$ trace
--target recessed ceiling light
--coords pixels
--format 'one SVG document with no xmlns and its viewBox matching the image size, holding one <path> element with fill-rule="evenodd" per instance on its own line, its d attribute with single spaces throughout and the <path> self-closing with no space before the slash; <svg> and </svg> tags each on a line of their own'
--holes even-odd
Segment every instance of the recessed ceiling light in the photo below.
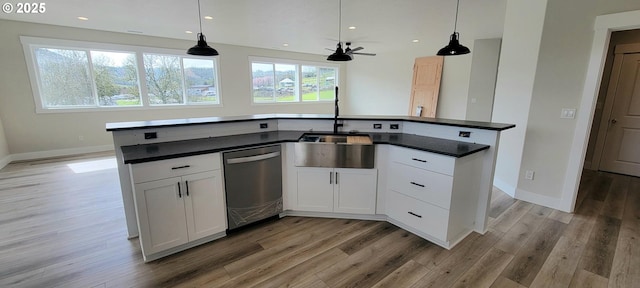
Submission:
<svg viewBox="0 0 640 288">
<path fill-rule="evenodd" d="M 287 43 L 283 43 L 284 48 L 285 47 L 288 47 L 290 45 Z"/>
<path fill-rule="evenodd" d="M 354 30 L 357 28 L 355 26 L 351 26 L 347 28 L 350 30 Z"/>
<path fill-rule="evenodd" d="M 417 43 L 421 41 L 417 39 L 413 39 L 412 41 L 413 43 Z"/>
<path fill-rule="evenodd" d="M 212 20 L 214 18 L 211 16 L 204 16 L 204 19 L 208 20 Z"/>
<path fill-rule="evenodd" d="M 90 20 L 86 17 L 81 16 L 77 17 L 77 19 L 85 21 Z"/>
<path fill-rule="evenodd" d="M 194 33 L 193 32 L 188 30 L 186 31 L 185 32 L 185 33 L 190 34 Z"/>
</svg>

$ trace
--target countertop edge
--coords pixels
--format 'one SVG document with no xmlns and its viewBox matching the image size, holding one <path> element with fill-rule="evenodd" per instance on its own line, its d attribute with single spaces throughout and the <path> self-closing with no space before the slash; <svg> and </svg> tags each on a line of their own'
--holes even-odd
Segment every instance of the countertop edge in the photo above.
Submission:
<svg viewBox="0 0 640 288">
<path fill-rule="evenodd" d="M 116 131 L 157 128 L 183 126 L 202 125 L 221 123 L 225 123 L 242 122 L 260 120 L 297 119 L 322 120 L 333 120 L 335 116 L 328 114 L 259 114 L 255 115 L 216 117 L 190 118 L 162 120 L 140 121 L 124 122 L 106 123 L 106 131 L 111 132 Z M 453 119 L 433 118 L 410 116 L 379 116 L 352 115 L 338 117 L 339 120 L 372 120 L 376 121 L 395 120 L 438 125 L 462 127 L 497 131 L 501 131 L 514 128 L 516 124 L 511 124 L 487 122 L 460 120 Z"/>
<path fill-rule="evenodd" d="M 201 155 L 205 154 L 223 152 L 232 150 L 284 143 L 297 143 L 299 139 L 287 138 L 285 139 L 277 139 L 248 143 L 244 143 L 237 145 L 230 145 L 208 149 L 193 150 L 189 151 L 172 153 L 170 154 L 145 157 L 140 157 L 132 159 L 123 159 L 124 164 L 137 164 L 162 160 Z M 387 139 L 374 139 L 372 145 L 390 145 L 424 151 L 457 158 L 461 158 L 473 154 L 489 149 L 489 145 L 473 143 L 469 143 L 480 147 L 459 153 L 450 153 L 446 151 L 436 149 L 425 146 L 413 145 L 401 142 L 402 140 L 395 141 Z M 422 136 L 409 134 L 395 133 L 415 137 L 431 138 L 446 141 L 467 143 L 454 140 L 444 139 L 427 136 Z M 148 145 L 161 145 L 164 143 L 130 145 L 122 147 L 138 147 Z M 287 131 L 290 132 L 299 132 L 301 136 L 305 131 Z M 183 140 L 178 142 L 188 142 L 193 140 Z M 239 134 L 243 136 L 248 134 Z M 258 133 L 249 133 L 252 134 L 260 134 Z M 365 133 L 370 135 L 373 133 Z M 195 140 L 202 140 L 200 139 L 192 139 Z"/>
</svg>

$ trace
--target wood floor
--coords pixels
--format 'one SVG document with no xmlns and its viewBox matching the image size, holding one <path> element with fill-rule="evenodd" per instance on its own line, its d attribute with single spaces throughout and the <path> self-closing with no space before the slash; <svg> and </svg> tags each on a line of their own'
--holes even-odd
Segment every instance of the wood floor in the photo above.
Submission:
<svg viewBox="0 0 640 288">
<path fill-rule="evenodd" d="M 446 250 L 385 222 L 289 217 L 265 224 L 151 263 L 143 263 L 137 239 L 127 240 L 124 216 L 116 168 L 83 172 L 81 168 L 101 167 L 114 161 L 113 155 L 95 155 L 11 164 L 0 171 L 0 287 L 640 287 L 640 179 L 601 172 L 585 171 L 582 181 L 575 214 L 570 214 L 512 199 L 499 191 L 494 192 L 490 214 L 490 231 L 484 235 L 473 233 L 452 250 Z"/>
</svg>

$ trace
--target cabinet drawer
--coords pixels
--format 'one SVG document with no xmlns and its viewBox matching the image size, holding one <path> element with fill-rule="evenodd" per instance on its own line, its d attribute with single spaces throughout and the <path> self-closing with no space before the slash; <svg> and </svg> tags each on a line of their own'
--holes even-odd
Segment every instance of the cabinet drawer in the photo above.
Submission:
<svg viewBox="0 0 640 288">
<path fill-rule="evenodd" d="M 418 150 L 392 146 L 390 150 L 391 154 L 390 160 L 411 166 L 436 172 L 453 176 L 455 160 L 454 157 L 437 154 Z"/>
<path fill-rule="evenodd" d="M 447 241 L 446 236 L 449 217 L 449 211 L 441 208 L 415 199 L 393 191 L 388 191 L 387 206 L 387 215 L 392 218 L 400 222 L 439 239 L 443 241 Z"/>
<path fill-rule="evenodd" d="M 396 162 L 392 162 L 390 167 L 391 171 L 391 176 L 389 180 L 389 188 L 398 192 L 425 202 L 433 204 L 445 209 L 449 209 L 451 202 L 451 194 L 453 182 L 453 177 L 446 175 L 420 169 Z"/>
<path fill-rule="evenodd" d="M 132 164 L 131 169 L 132 179 L 134 183 L 138 183 L 190 174 L 219 169 L 221 166 L 220 153 L 213 153 L 172 159 L 148 162 L 137 164 Z"/>
</svg>

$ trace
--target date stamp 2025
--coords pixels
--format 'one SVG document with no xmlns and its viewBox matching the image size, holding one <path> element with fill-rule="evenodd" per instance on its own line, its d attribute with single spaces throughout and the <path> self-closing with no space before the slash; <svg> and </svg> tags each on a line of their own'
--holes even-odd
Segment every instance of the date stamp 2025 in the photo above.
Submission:
<svg viewBox="0 0 640 288">
<path fill-rule="evenodd" d="M 2 6 L 2 11 L 7 14 L 15 13 L 16 14 L 41 14 L 46 12 L 46 3 L 42 2 L 31 2 L 33 3 L 25 2 L 20 2 L 13 4 L 14 3 L 5 2 Z"/>
</svg>

